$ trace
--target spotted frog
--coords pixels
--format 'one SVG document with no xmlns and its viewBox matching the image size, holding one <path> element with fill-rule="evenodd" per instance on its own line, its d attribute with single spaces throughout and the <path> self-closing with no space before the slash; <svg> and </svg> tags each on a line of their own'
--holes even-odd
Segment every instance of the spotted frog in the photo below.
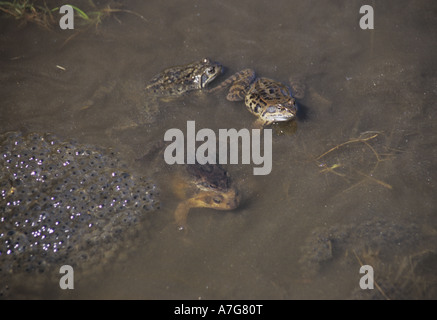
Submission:
<svg viewBox="0 0 437 320">
<path fill-rule="evenodd" d="M 222 67 L 219 63 L 214 62 L 207 58 L 182 66 L 176 66 L 166 69 L 151 79 L 149 84 L 146 87 L 146 92 L 150 93 L 156 96 L 178 96 L 190 91 L 203 89 L 222 72 Z"/>
<path fill-rule="evenodd" d="M 231 85 L 227 97 L 228 101 L 240 101 L 244 100 L 245 104 L 249 111 L 257 117 L 256 125 L 262 127 L 269 125 L 275 122 L 282 122 L 289 121 L 295 118 L 297 111 L 297 105 L 290 89 L 285 85 L 277 81 L 266 78 L 257 78 L 253 69 L 246 69 L 237 73 L 226 80 L 218 86 L 209 91 L 214 92 Z"/>
</svg>

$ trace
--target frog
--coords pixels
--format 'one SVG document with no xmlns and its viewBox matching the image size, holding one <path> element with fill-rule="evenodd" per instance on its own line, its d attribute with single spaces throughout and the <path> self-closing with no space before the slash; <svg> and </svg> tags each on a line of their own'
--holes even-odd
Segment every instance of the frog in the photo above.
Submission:
<svg viewBox="0 0 437 320">
<path fill-rule="evenodd" d="M 216 77 L 222 73 L 223 68 L 220 63 L 215 62 L 208 58 L 204 58 L 200 60 L 186 65 L 170 67 L 155 75 L 145 87 L 146 92 L 154 96 L 163 97 L 172 97 L 179 96 L 191 91 L 205 89 Z"/>
<path fill-rule="evenodd" d="M 221 64 L 208 58 L 204 58 L 197 61 L 181 66 L 176 66 L 168 68 L 156 75 L 145 85 L 143 80 L 139 81 L 131 79 L 126 79 L 122 81 L 115 79 L 99 87 L 93 95 L 80 109 L 84 115 L 95 111 L 98 106 L 107 103 L 111 104 L 113 109 L 117 110 L 116 106 L 123 104 L 123 108 L 113 117 L 115 124 L 106 128 L 105 133 L 112 140 L 124 145 L 130 141 L 133 133 L 146 127 L 156 123 L 162 118 L 163 109 L 161 103 L 170 102 L 189 92 L 203 91 L 216 77 L 222 73 L 223 68 Z"/>
<path fill-rule="evenodd" d="M 293 96 L 290 88 L 282 83 L 265 77 L 257 77 L 253 69 L 245 69 L 230 77 L 217 86 L 209 90 L 209 92 L 214 92 L 230 86 L 226 99 L 230 101 L 240 101 L 244 100 L 246 106 L 249 111 L 257 117 L 255 126 L 263 128 L 277 122 L 285 122 L 295 119 L 298 109 L 295 97 Z"/>
<path fill-rule="evenodd" d="M 177 203 L 173 213 L 173 220 L 177 230 L 189 231 L 187 221 L 189 212 L 195 208 L 208 208 L 223 211 L 235 210 L 239 207 L 242 197 L 235 182 L 231 177 L 230 173 L 220 164 L 207 162 L 200 164 L 196 158 L 193 164 L 188 163 L 180 164 L 174 164 L 163 167 L 163 158 L 167 143 L 162 140 L 158 140 L 149 144 L 146 148 L 148 151 L 135 161 L 138 165 L 142 166 L 146 165 L 154 170 L 148 170 L 151 176 L 159 176 L 161 181 L 168 181 L 168 190 L 170 195 Z"/>
<path fill-rule="evenodd" d="M 181 167 L 176 175 L 173 176 L 172 190 L 176 197 L 181 199 L 174 212 L 175 223 L 178 230 L 187 230 L 187 220 L 190 210 L 194 208 L 209 208 L 217 210 L 234 210 L 240 205 L 241 197 L 237 187 L 233 183 L 228 172 L 219 164 L 200 164 L 196 162 L 195 164 L 186 164 Z"/>
</svg>

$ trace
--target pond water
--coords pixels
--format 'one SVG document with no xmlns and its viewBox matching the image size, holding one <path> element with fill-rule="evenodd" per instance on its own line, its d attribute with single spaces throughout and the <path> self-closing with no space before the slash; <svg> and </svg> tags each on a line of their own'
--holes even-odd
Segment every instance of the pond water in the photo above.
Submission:
<svg viewBox="0 0 437 320">
<path fill-rule="evenodd" d="M 124 1 L 124 11 L 115 13 L 96 28 L 48 31 L 30 23 L 23 27 L 4 14 L 0 16 L 0 109 L 0 131 L 51 132 L 62 138 L 112 148 L 121 152 L 136 174 L 153 177 L 161 192 L 161 209 L 156 211 L 151 228 L 135 237 L 126 256 L 95 275 L 92 282 L 82 281 L 78 274 L 74 290 L 61 291 L 56 283 L 45 287 L 39 298 L 206 299 L 402 299 L 437 299 L 437 228 L 436 173 L 436 46 L 437 6 L 434 1 L 289 1 L 206 1 L 184 0 L 180 1 Z M 259 75 L 286 83 L 298 77 L 306 86 L 305 97 L 299 101 L 300 108 L 294 133 L 282 134 L 277 125 L 273 125 L 272 173 L 264 176 L 253 176 L 252 165 L 229 165 L 225 166 L 244 197 L 240 208 L 230 211 L 194 208 L 188 218 L 189 232 L 178 232 L 173 222 L 173 212 L 178 202 L 170 192 L 172 181 L 164 162 L 142 163 L 137 161 L 172 127 L 186 131 L 187 121 L 195 120 L 197 129 L 253 128 L 254 116 L 248 112 L 243 102 L 227 102 L 224 92 L 210 94 L 198 92 L 167 101 L 154 101 L 146 96 L 143 89 L 148 80 L 165 68 L 189 63 L 207 57 L 224 64 L 226 71 L 212 85 L 245 68 L 253 68 Z M 360 290 L 361 264 L 372 265 L 378 289 Z M 373 5 L 375 20 L 374 30 L 361 30 L 359 8 L 365 4 Z M 31 297 L 21 288 L 11 292 L 11 297 Z M 79 7 L 87 8 L 87 1 L 72 1 Z"/>
</svg>

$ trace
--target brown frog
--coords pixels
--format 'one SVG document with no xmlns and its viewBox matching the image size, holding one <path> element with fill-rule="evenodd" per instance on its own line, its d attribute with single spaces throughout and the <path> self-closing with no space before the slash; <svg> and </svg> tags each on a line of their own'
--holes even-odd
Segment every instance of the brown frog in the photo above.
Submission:
<svg viewBox="0 0 437 320">
<path fill-rule="evenodd" d="M 228 173 L 223 167 L 217 164 L 207 164 L 201 165 L 197 163 L 190 165 L 185 165 L 175 177 L 172 187 L 174 192 L 181 200 L 176 209 L 174 214 L 176 223 L 180 231 L 186 229 L 186 224 L 189 211 L 193 208 L 210 208 L 218 210 L 232 210 L 238 208 L 240 201 L 240 195 L 238 191 L 232 183 Z"/>
<path fill-rule="evenodd" d="M 289 121 L 295 118 L 298 109 L 295 99 L 292 95 L 291 89 L 285 85 L 277 81 L 266 78 L 257 78 L 253 69 L 245 69 L 232 76 L 216 87 L 209 91 L 214 92 L 231 85 L 227 97 L 228 101 L 240 101 L 244 100 L 245 104 L 249 111 L 257 117 L 256 125 L 263 127 L 271 124 L 275 122 L 282 122 Z"/>
<path fill-rule="evenodd" d="M 219 63 L 214 62 L 207 58 L 186 65 L 170 67 L 161 72 L 151 79 L 149 84 L 146 87 L 146 92 L 156 96 L 178 96 L 190 91 L 197 90 L 202 90 L 222 72 L 222 67 Z"/>
<path fill-rule="evenodd" d="M 175 221 L 179 230 L 186 230 L 189 211 L 193 208 L 209 208 L 219 210 L 231 210 L 235 209 L 239 206 L 241 198 L 240 193 L 232 181 L 228 172 L 220 164 L 200 164 L 196 162 L 195 164 L 175 164 L 171 166 L 170 170 L 165 170 L 157 164 L 158 160 L 162 165 L 162 158 L 165 147 L 164 141 L 158 141 L 149 147 L 149 151 L 140 159 L 136 160 L 142 163 L 147 163 L 151 167 L 157 168 L 154 174 L 159 174 L 169 175 L 170 188 L 174 196 L 180 200 L 174 212 Z"/>
</svg>

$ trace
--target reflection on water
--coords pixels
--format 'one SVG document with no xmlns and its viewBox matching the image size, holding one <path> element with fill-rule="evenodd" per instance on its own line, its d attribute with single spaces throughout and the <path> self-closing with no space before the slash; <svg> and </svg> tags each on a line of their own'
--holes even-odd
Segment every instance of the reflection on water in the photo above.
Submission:
<svg viewBox="0 0 437 320">
<path fill-rule="evenodd" d="M 372 4 L 375 11 L 375 30 L 359 29 L 360 1 L 237 1 L 202 1 L 186 0 L 177 3 L 157 1 L 130 1 L 126 8 L 142 15 L 146 20 L 125 12 L 103 22 L 96 33 L 89 29 L 62 45 L 74 31 L 47 32 L 30 24 L 20 29 L 13 20 L 1 17 L 0 51 L 2 111 L 0 115 L 2 132 L 13 130 L 52 132 L 64 138 L 113 148 L 123 153 L 139 174 L 153 175 L 162 190 L 162 207 L 153 223 L 154 231 L 138 235 L 131 254 L 98 274 L 93 284 L 78 282 L 73 292 L 62 292 L 56 285 L 40 296 L 54 298 L 163 298 L 212 299 L 257 298 L 261 299 L 326 298 L 437 298 L 436 277 L 431 271 L 436 262 L 435 169 L 433 165 L 436 154 L 434 97 L 436 82 L 434 48 L 435 8 L 432 1 L 422 1 L 420 7 L 407 0 Z M 292 134 L 281 134 L 281 128 L 273 138 L 273 170 L 269 176 L 252 176 L 252 166 L 226 165 L 243 196 L 241 206 L 232 212 L 195 208 L 188 217 L 189 231 L 185 234 L 176 232 L 172 215 L 178 201 L 170 194 L 171 170 L 159 161 L 153 165 L 138 161 L 171 127 L 185 131 L 187 120 L 196 120 L 196 128 L 252 128 L 255 117 L 246 110 L 243 103 L 226 101 L 224 93 L 194 93 L 167 101 L 153 101 L 144 92 L 145 83 L 160 71 L 170 66 L 188 63 L 208 56 L 226 66 L 226 74 L 214 80 L 218 82 L 234 72 L 250 67 L 260 75 L 286 83 L 298 76 L 306 83 L 305 97 L 299 101 L 302 110 Z M 371 292 L 359 290 L 359 268 L 362 263 L 373 265 L 379 288 Z"/>
</svg>

